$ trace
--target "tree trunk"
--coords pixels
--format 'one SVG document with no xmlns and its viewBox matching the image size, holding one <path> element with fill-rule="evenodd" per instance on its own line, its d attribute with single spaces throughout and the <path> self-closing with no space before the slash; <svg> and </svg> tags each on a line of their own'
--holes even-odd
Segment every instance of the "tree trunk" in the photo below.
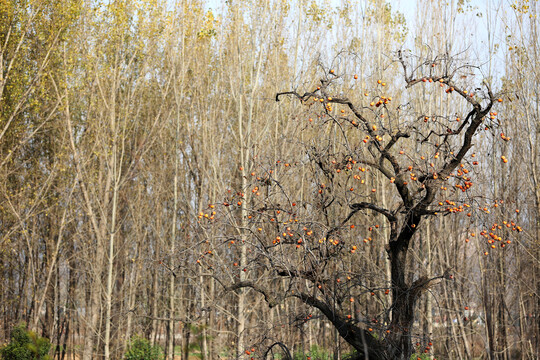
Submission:
<svg viewBox="0 0 540 360">
<path fill-rule="evenodd" d="M 406 244 L 398 239 L 390 242 L 389 252 L 391 267 L 392 293 L 393 302 L 392 307 L 392 317 L 390 325 L 390 332 L 388 336 L 388 342 L 389 346 L 388 353 L 395 359 L 408 358 L 413 348 L 409 333 L 412 328 L 414 317 L 414 308 L 416 300 L 416 292 L 411 290 L 405 279 L 405 271 L 407 258 L 408 244 L 408 239 Z"/>
<path fill-rule="evenodd" d="M 406 282 L 407 256 L 410 242 L 416 231 L 420 222 L 420 216 L 415 214 L 413 210 L 406 218 L 403 226 L 398 236 L 390 240 L 388 248 L 388 254 L 390 259 L 392 288 L 392 307 L 389 333 L 386 339 L 388 356 L 392 359 L 408 359 L 414 350 L 411 339 L 411 332 L 413 327 L 415 306 L 416 302 L 423 290 L 429 286 L 429 280 L 420 278 L 410 285 Z"/>
<path fill-rule="evenodd" d="M 413 325 L 414 317 L 414 308 L 416 300 L 416 296 L 415 292 L 408 288 L 404 289 L 394 289 L 393 291 L 394 297 L 392 315 L 392 319 L 390 327 L 390 333 L 388 337 L 388 342 L 390 358 L 395 359 L 408 359 L 413 350 L 410 334 Z"/>
</svg>

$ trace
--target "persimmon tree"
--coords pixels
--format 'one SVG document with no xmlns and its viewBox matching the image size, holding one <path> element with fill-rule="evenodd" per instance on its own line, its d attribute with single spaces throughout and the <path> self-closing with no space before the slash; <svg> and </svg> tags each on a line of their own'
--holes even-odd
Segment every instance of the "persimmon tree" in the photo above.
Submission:
<svg viewBox="0 0 540 360">
<path fill-rule="evenodd" d="M 454 56 L 444 55 L 420 58 L 398 51 L 395 62 L 402 69 L 403 81 L 393 82 L 393 86 L 402 86 L 399 105 L 390 95 L 389 85 L 381 78 L 369 91 L 361 89 L 365 98 L 354 101 L 344 95 L 346 87 L 359 76 L 351 74 L 340 74 L 338 70 L 326 69 L 318 86 L 302 94 L 296 90 L 277 93 L 275 99 L 279 104 L 288 104 L 283 100 L 297 101 L 304 106 L 296 128 L 282 140 L 295 151 L 288 151 L 288 158 L 269 163 L 259 156 L 252 169 L 246 169 L 251 178 L 248 186 L 231 192 L 213 221 L 224 225 L 223 237 L 218 242 L 226 251 L 216 258 L 202 254 L 199 263 L 210 268 L 234 269 L 229 271 L 215 271 L 216 277 L 228 291 L 249 288 L 262 294 L 271 308 L 292 297 L 311 307 L 318 309 L 357 352 L 359 358 L 382 359 L 408 358 L 416 350 L 412 344 L 415 305 L 422 294 L 443 280 L 452 280 L 452 269 L 436 274 L 417 274 L 408 255 L 425 218 L 462 213 L 471 206 L 461 197 L 473 186 L 468 167 L 477 160 L 468 157 L 476 135 L 490 120 L 494 104 L 502 101 L 485 81 L 479 84 L 464 83 L 462 73 L 475 70 L 471 65 L 459 65 Z M 412 87 L 435 87 L 449 96 L 457 96 L 460 104 L 450 114 L 428 113 L 411 105 Z M 250 235 L 236 239 L 232 230 L 239 223 L 233 219 L 246 216 L 244 231 Z M 370 262 L 382 262 L 389 261 L 390 279 L 382 270 L 362 271 L 372 268 Z M 384 242 L 387 254 L 373 254 L 373 241 Z M 235 249 L 237 239 L 249 249 L 241 258 Z M 381 189 L 387 189 L 391 197 L 383 203 L 376 196 Z M 248 204 L 243 201 L 247 192 L 253 193 Z"/>
</svg>

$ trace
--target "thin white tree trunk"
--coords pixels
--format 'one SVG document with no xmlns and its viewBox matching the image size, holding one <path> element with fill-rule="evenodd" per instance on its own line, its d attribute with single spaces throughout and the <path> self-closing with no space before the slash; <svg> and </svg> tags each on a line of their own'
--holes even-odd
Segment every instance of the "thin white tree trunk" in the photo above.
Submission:
<svg viewBox="0 0 540 360">
<path fill-rule="evenodd" d="M 114 261 L 115 255 L 116 227 L 118 207 L 118 197 L 120 189 L 120 182 L 122 175 L 122 167 L 118 160 L 119 155 L 118 142 L 119 133 L 117 128 L 116 109 L 116 72 L 115 72 L 113 84 L 111 91 L 111 103 L 109 104 L 110 120 L 110 127 L 112 138 L 111 161 L 111 167 L 109 171 L 114 179 L 112 198 L 111 219 L 109 230 L 109 236 L 107 264 L 107 277 L 105 299 L 106 310 L 105 315 L 104 353 L 105 360 L 110 359 L 111 319 L 113 284 Z M 115 64 L 119 61 L 116 59 Z"/>
<path fill-rule="evenodd" d="M 176 227 L 178 207 L 178 147 L 179 125 L 180 121 L 178 118 L 176 122 L 175 153 L 174 157 L 175 161 L 174 188 L 174 200 L 171 232 L 170 253 L 170 261 L 169 266 L 171 270 L 169 276 L 169 313 L 168 330 L 169 334 L 167 346 L 167 359 L 174 359 L 174 343 L 175 331 L 174 333 L 175 323 L 174 319 L 175 315 L 175 292 L 176 288 L 175 279 L 175 274 L 172 270 L 176 267 L 173 261 L 176 250 Z"/>
</svg>

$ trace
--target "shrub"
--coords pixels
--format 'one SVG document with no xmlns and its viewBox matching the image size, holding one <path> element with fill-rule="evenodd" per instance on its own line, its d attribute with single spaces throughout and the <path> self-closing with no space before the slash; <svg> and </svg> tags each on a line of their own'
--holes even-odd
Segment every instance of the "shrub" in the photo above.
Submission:
<svg viewBox="0 0 540 360">
<path fill-rule="evenodd" d="M 10 334 L 10 342 L 2 348 L 0 350 L 0 357 L 4 360 L 48 360 L 51 358 L 47 354 L 51 346 L 49 340 L 39 336 L 35 333 L 31 331 L 27 331 L 25 324 L 21 323 L 12 330 Z"/>
<path fill-rule="evenodd" d="M 294 355 L 294 360 L 302 360 L 307 359 L 308 356 L 312 360 L 330 360 L 331 358 L 330 354 L 323 348 L 316 345 L 312 345 L 308 353 L 304 354 L 297 352 Z"/>
<path fill-rule="evenodd" d="M 415 353 L 411 355 L 410 360 L 419 360 L 417 359 L 424 360 L 430 360 L 432 358 L 429 354 L 421 353 Z"/>
<path fill-rule="evenodd" d="M 342 360 L 355 360 L 364 358 L 357 351 L 353 349 L 349 352 L 344 354 L 343 353 Z"/>
<path fill-rule="evenodd" d="M 158 345 L 152 346 L 148 340 L 137 336 L 131 338 L 129 347 L 125 355 L 124 360 L 158 360 L 162 358 L 162 350 Z"/>
</svg>

